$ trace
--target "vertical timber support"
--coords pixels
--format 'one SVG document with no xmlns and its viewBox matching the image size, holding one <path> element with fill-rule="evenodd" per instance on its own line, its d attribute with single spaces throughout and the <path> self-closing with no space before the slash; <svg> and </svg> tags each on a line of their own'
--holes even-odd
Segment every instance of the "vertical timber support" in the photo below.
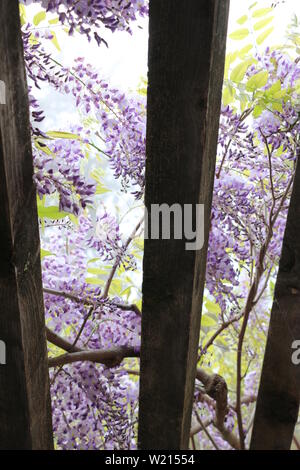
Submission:
<svg viewBox="0 0 300 470">
<path fill-rule="evenodd" d="M 25 73 L 18 0 L 0 0 L 0 79 L 2 83 L 2 92 L 0 108 L 0 294 L 0 343 L 5 346 L 6 357 L 0 366 L 0 449 L 49 449 L 53 448 L 49 384 L 40 259 L 40 249 L 35 188 L 33 182 L 33 171 L 27 87 Z"/>
<path fill-rule="evenodd" d="M 250 448 L 254 450 L 290 450 L 299 411 L 300 389 L 300 371 L 299 354 L 296 349 L 300 350 L 300 162 L 298 161 L 288 215 L 275 290 L 268 335 L 258 395 Z"/>
<path fill-rule="evenodd" d="M 144 263 L 139 426 L 139 449 L 187 449 L 189 437 L 202 303 L 214 176 L 229 7 L 229 0 L 150 0 L 149 49 L 149 71 L 147 123 L 146 195 L 145 203 L 150 218 L 152 204 L 179 204 L 183 212 L 184 204 L 204 204 L 204 244 L 200 250 L 187 250 L 185 239 L 169 239 L 151 240 L 151 223 L 148 219 L 149 239 L 145 240 Z M 193 219 L 195 229 L 195 213 Z"/>
</svg>

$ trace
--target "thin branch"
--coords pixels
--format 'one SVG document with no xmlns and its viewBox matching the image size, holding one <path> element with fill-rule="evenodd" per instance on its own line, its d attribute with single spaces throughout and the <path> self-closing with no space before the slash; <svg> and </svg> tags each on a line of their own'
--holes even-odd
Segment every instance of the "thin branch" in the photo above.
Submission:
<svg viewBox="0 0 300 470">
<path fill-rule="evenodd" d="M 293 439 L 293 440 L 296 446 L 297 450 L 300 450 L 300 443 L 294 434 Z"/>
<path fill-rule="evenodd" d="M 269 164 L 269 177 L 271 190 L 273 201 L 277 200 L 276 199 L 275 195 L 273 179 L 272 160 L 272 151 L 271 151 L 266 137 L 262 131 L 260 127 L 259 130 L 263 138 L 267 151 L 268 158 Z"/>
<path fill-rule="evenodd" d="M 201 349 L 201 353 L 198 358 L 198 360 L 200 359 L 203 354 L 205 354 L 209 347 L 212 346 L 216 338 L 228 327 L 232 324 L 238 321 L 242 318 L 242 314 L 239 315 L 223 323 L 213 335 Z"/>
<path fill-rule="evenodd" d="M 205 433 L 209 439 L 212 443 L 216 450 L 220 450 L 218 446 L 213 438 L 202 421 L 199 414 L 195 408 L 194 410 L 196 417 L 196 418 L 200 425 L 202 429 Z"/>
<path fill-rule="evenodd" d="M 219 179 L 225 160 L 231 144 L 236 134 L 239 129 L 241 123 L 250 115 L 253 110 L 253 108 L 250 108 L 246 110 L 241 114 L 239 122 L 235 129 L 234 133 L 230 138 L 227 144 L 221 161 L 220 166 L 217 172 L 216 173 L 216 179 Z"/>
<path fill-rule="evenodd" d="M 61 291 L 51 289 L 47 288 L 43 288 L 44 293 L 55 296 L 59 296 L 73 301 L 80 304 L 89 305 L 93 306 L 95 308 L 103 305 L 103 302 L 101 302 L 101 297 L 98 302 L 90 299 L 86 297 L 81 298 L 77 295 Z M 126 304 L 118 303 L 109 300 L 110 304 L 121 310 L 128 311 L 134 311 L 137 315 L 141 316 L 141 312 L 136 304 Z"/>
<path fill-rule="evenodd" d="M 106 283 L 102 297 L 102 298 L 106 299 L 108 296 L 109 290 L 113 279 L 121 260 L 118 256 L 112 268 L 109 276 Z M 125 253 L 128 247 L 135 237 L 136 234 L 140 228 L 143 222 L 144 218 L 144 215 L 141 220 L 140 220 L 127 240 L 124 246 L 124 253 Z"/>
<path fill-rule="evenodd" d="M 82 350 L 77 352 L 69 353 L 64 354 L 53 358 L 49 358 L 48 363 L 49 367 L 55 367 L 76 362 L 87 361 L 104 364 L 108 367 L 115 367 L 121 363 L 124 358 L 131 357 L 139 357 L 139 352 L 137 348 L 129 347 L 117 347 L 105 350 L 103 349 L 95 350 Z"/>
<path fill-rule="evenodd" d="M 226 415 L 228 411 L 228 406 L 227 397 L 228 393 L 226 381 L 222 377 L 217 374 L 209 374 L 205 372 L 202 368 L 197 368 L 196 377 L 200 382 L 204 385 L 205 393 L 215 400 L 215 406 L 216 418 L 213 423 L 216 428 L 220 433 L 223 439 L 231 445 L 235 449 L 240 449 L 240 444 L 238 439 L 233 432 L 226 429 L 224 423 Z"/>
<path fill-rule="evenodd" d="M 260 249 L 258 257 L 256 272 L 247 297 L 243 313 L 243 320 L 238 340 L 237 355 L 237 370 L 236 393 L 236 398 L 237 402 L 236 407 L 240 444 L 242 450 L 245 450 L 245 437 L 243 427 L 241 404 L 242 362 L 243 344 L 247 328 L 249 317 L 255 303 L 255 299 L 257 298 L 257 294 L 260 281 L 264 272 L 264 260 L 271 240 L 273 235 L 273 228 L 284 202 L 288 195 L 292 183 L 294 179 L 294 175 L 290 179 L 284 194 L 276 211 L 275 210 L 275 198 L 273 200 L 269 216 L 269 224 L 266 239 Z"/>
<path fill-rule="evenodd" d="M 71 343 L 57 334 L 53 332 L 50 328 L 46 326 L 46 332 L 47 340 L 56 346 L 68 352 L 72 352 L 70 351 L 77 352 L 82 351 L 82 349 Z"/>
<path fill-rule="evenodd" d="M 207 428 L 214 423 L 212 419 L 209 419 L 204 422 L 200 423 L 202 424 L 197 424 L 191 428 L 190 435 L 190 437 L 192 437 L 202 431 Z"/>
</svg>

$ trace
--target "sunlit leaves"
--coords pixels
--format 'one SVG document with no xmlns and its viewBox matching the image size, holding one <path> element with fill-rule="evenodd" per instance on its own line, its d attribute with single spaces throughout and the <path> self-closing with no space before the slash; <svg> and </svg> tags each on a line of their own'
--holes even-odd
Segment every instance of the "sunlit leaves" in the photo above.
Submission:
<svg viewBox="0 0 300 470">
<path fill-rule="evenodd" d="M 249 34 L 249 29 L 245 28 L 240 28 L 242 29 L 239 29 L 230 34 L 229 37 L 234 40 L 242 40 L 246 38 Z"/>
<path fill-rule="evenodd" d="M 247 21 L 248 17 L 247 15 L 244 15 L 240 17 L 237 21 L 238 24 L 242 25 Z"/>
<path fill-rule="evenodd" d="M 258 18 L 264 16 L 274 10 L 271 8 L 262 8 L 257 10 L 256 10 L 252 13 L 252 17 L 254 18 Z"/>
<path fill-rule="evenodd" d="M 58 51 L 61 51 L 61 47 L 60 46 L 55 32 L 52 29 L 51 34 L 53 36 L 52 38 L 52 42 L 54 46 L 55 46 Z"/>
<path fill-rule="evenodd" d="M 249 53 L 247 52 L 249 52 L 253 49 L 253 45 L 252 44 L 248 44 L 239 51 L 238 52 L 238 57 L 242 59 Z"/>
<path fill-rule="evenodd" d="M 206 314 L 207 315 L 203 315 L 201 319 L 201 326 L 202 328 L 206 328 L 215 327 L 217 322 L 217 319 L 215 318 L 213 318 Z"/>
<path fill-rule="evenodd" d="M 33 20 L 33 24 L 36 26 L 38 26 L 40 22 L 41 22 L 46 19 L 46 12 L 47 11 L 43 10 L 41 11 L 34 16 Z"/>
<path fill-rule="evenodd" d="M 22 27 L 25 23 L 26 25 L 27 19 L 26 9 L 25 6 L 23 4 L 19 4 L 20 17 L 21 25 Z"/>
<path fill-rule="evenodd" d="M 246 86 L 247 91 L 253 92 L 260 88 L 264 87 L 267 83 L 269 75 L 267 71 L 261 71 L 254 75 L 247 81 Z"/>
<path fill-rule="evenodd" d="M 232 71 L 230 77 L 230 79 L 234 82 L 238 83 L 242 81 L 244 77 L 249 66 L 253 61 L 252 59 L 249 59 L 237 65 Z"/>
<path fill-rule="evenodd" d="M 68 132 L 56 131 L 48 131 L 47 134 L 50 137 L 56 139 L 63 139 L 78 140 L 79 138 L 80 137 L 76 134 Z"/>
<path fill-rule="evenodd" d="M 85 279 L 85 281 L 87 284 L 96 285 L 102 285 L 104 284 L 104 280 L 94 277 L 89 277 Z"/>
<path fill-rule="evenodd" d="M 206 300 L 205 304 L 205 308 L 206 308 L 208 312 L 216 314 L 220 314 L 221 312 L 220 306 L 217 303 L 210 300 Z"/>
<path fill-rule="evenodd" d="M 254 24 L 254 26 L 253 27 L 255 31 L 259 30 L 265 27 L 271 22 L 272 22 L 273 18 L 274 17 L 271 17 L 267 18 Z"/>
<path fill-rule="evenodd" d="M 51 251 L 42 249 L 40 251 L 41 260 L 42 259 L 48 256 L 54 256 L 54 255 Z"/>
<path fill-rule="evenodd" d="M 258 36 L 257 40 L 257 44 L 260 45 L 264 42 L 267 37 L 273 32 L 274 28 L 273 26 L 269 28 Z"/>
<path fill-rule="evenodd" d="M 253 116 L 254 118 L 258 118 L 261 114 L 265 108 L 263 105 L 256 105 L 254 108 L 253 112 Z"/>
<path fill-rule="evenodd" d="M 236 90 L 230 85 L 226 85 L 228 86 L 224 87 L 222 98 L 222 101 L 225 106 L 232 103 L 234 101 L 236 94 Z"/>
<path fill-rule="evenodd" d="M 52 219 L 56 220 L 64 218 L 69 215 L 67 212 L 62 211 L 61 212 L 57 206 L 44 206 L 40 205 L 39 207 L 38 205 L 38 214 L 40 218 L 45 218 Z"/>
</svg>

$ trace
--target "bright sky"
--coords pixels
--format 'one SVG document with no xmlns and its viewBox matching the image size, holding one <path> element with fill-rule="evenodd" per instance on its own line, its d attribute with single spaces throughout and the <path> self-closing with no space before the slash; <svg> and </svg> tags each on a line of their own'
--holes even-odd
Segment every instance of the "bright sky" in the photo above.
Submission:
<svg viewBox="0 0 300 470">
<path fill-rule="evenodd" d="M 93 64 L 112 85 L 124 90 L 136 90 L 141 77 L 147 75 L 148 19 L 140 19 L 137 24 L 143 28 L 138 28 L 136 23 L 133 27 L 134 34 L 132 35 L 122 32 L 111 33 L 107 30 L 104 35 L 109 44 L 109 50 L 103 45 L 99 48 L 94 42 L 88 43 L 86 39 L 79 36 L 69 37 L 63 32 L 61 26 L 57 24 L 54 28 L 62 48 L 61 54 L 53 47 L 53 52 L 63 64 L 71 65 L 74 59 L 79 56 L 85 57 L 87 61 Z M 42 106 L 47 110 L 47 127 L 58 129 L 60 125 L 64 126 L 69 121 L 74 120 L 74 114 L 72 108 L 71 100 L 64 99 L 60 100 L 54 99 L 51 92 L 45 94 L 44 90 L 40 97 Z M 282 43 L 284 39 L 284 32 L 294 12 L 300 14 L 300 0 L 286 0 L 284 4 L 278 6 L 275 10 L 275 30 L 265 43 L 272 44 Z M 239 26 L 235 21 L 247 12 L 249 5 L 253 4 L 254 0 L 231 0 L 229 24 L 229 33 L 244 26 Z M 256 8 L 262 8 L 266 6 L 270 6 L 271 0 L 258 0 Z M 240 46 L 236 41 L 228 40 L 227 49 L 236 48 Z M 33 15 L 40 10 L 40 5 L 32 5 L 29 10 Z M 43 22 L 39 26 L 44 27 Z M 249 39 L 244 42 L 249 43 Z"/>
<path fill-rule="evenodd" d="M 126 34 L 125 32 L 113 33 L 106 31 L 105 38 L 109 44 L 109 50 L 103 45 L 98 47 L 95 42 L 88 43 L 86 39 L 80 36 L 68 37 L 62 30 L 60 24 L 52 28 L 56 33 L 62 49 L 61 54 L 53 47 L 53 52 L 57 59 L 65 65 L 71 65 L 75 58 L 81 56 L 94 66 L 111 85 L 125 91 L 130 90 L 135 91 L 142 77 L 147 77 L 148 19 L 141 19 L 133 27 L 133 35 Z M 46 111 L 45 129 L 52 130 L 69 130 L 69 124 L 74 122 L 77 115 L 73 98 L 62 96 L 58 97 L 57 93 L 51 90 L 44 89 L 40 92 L 35 91 L 35 95 L 39 97 L 42 108 Z M 297 11 L 300 17 L 300 0 L 287 0 L 284 4 L 275 9 L 275 30 L 265 43 L 270 45 L 284 42 L 284 33 L 293 13 Z M 248 25 L 238 26 L 236 20 L 247 13 L 249 7 L 255 0 L 231 0 L 231 5 L 229 23 L 229 33 Z M 105 195 L 105 207 L 110 207 L 113 213 L 116 206 L 120 207 L 122 213 L 126 212 L 128 198 L 123 195 L 121 201 L 116 192 L 110 192 Z M 243 47 L 243 43 L 229 40 L 227 46 L 227 50 Z M 270 7 L 271 0 L 259 0 L 256 8 Z M 32 5 L 29 10 L 32 16 L 41 10 L 40 6 Z M 125 220 L 124 229 L 130 232 L 133 224 L 130 218 L 130 224 Z M 132 277 L 136 280 L 136 285 L 140 284 L 139 273 Z M 252 41 L 248 37 L 245 41 L 245 45 Z M 42 22 L 39 27 L 46 27 Z M 142 29 L 138 28 L 137 24 L 142 27 Z"/>
</svg>

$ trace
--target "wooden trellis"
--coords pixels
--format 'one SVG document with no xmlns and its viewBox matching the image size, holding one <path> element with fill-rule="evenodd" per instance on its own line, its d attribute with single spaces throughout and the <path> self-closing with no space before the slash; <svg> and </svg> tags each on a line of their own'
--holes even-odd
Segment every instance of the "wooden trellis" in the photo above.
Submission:
<svg viewBox="0 0 300 470">
<path fill-rule="evenodd" d="M 258 397 L 251 441 L 251 449 L 272 450 L 286 450 L 290 449 L 299 412 L 300 390 L 300 365 L 293 361 L 293 344 L 300 339 L 300 166 L 298 162 L 285 232 L 272 310 Z"/>
<path fill-rule="evenodd" d="M 187 449 L 188 445 L 195 377 L 208 238 L 221 99 L 229 1 L 225 0 L 150 0 L 148 105 L 147 112 L 146 207 L 151 215 L 151 204 L 193 204 L 204 204 L 205 242 L 200 251 L 187 251 L 184 239 L 159 240 L 145 239 L 143 292 L 140 397 L 139 444 L 140 449 Z M 151 220 L 147 232 L 151 232 Z"/>
<path fill-rule="evenodd" d="M 205 204 L 205 243 L 200 251 L 186 251 L 186 240 L 145 240 L 144 262 L 139 445 L 140 449 L 187 449 L 188 443 L 195 376 L 211 204 L 224 62 L 229 0 L 150 0 L 149 78 L 148 103 L 146 187 L 146 205 L 150 214 L 152 204 Z M 0 449 L 49 449 L 53 448 L 48 373 L 35 189 L 32 180 L 33 174 L 27 89 L 17 0 L 0 0 L 0 7 L 0 262 L 0 340 L 6 351 L 5 365 L 0 363 Z M 300 338 L 299 304 L 300 300 L 300 250 L 298 234 L 300 230 L 300 169 L 298 165 L 277 282 L 251 444 L 252 449 L 289 449 L 299 408 L 300 366 L 291 362 L 293 341 Z"/>
<path fill-rule="evenodd" d="M 0 80 L 6 85 L 0 106 L 0 288 L 0 339 L 6 344 L 6 364 L 0 365 L 0 449 L 52 449 L 51 415 L 42 285 L 41 279 L 40 248 L 35 188 L 32 180 L 33 172 L 27 86 L 25 77 L 24 58 L 19 15 L 18 0 L 0 0 Z"/>
</svg>

